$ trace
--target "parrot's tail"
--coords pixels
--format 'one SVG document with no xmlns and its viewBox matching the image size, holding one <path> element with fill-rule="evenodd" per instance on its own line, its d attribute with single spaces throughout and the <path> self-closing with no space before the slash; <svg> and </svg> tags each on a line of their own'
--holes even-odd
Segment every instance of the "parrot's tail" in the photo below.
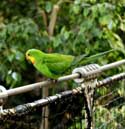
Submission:
<svg viewBox="0 0 125 129">
<path fill-rule="evenodd" d="M 77 57 L 72 64 L 73 67 L 76 66 L 84 65 L 88 63 L 92 63 L 94 61 L 99 59 L 99 58 L 108 54 L 111 52 L 116 51 L 115 49 L 111 49 L 111 50 L 106 51 L 93 55 L 88 57 L 87 55 L 81 55 L 81 57 Z M 77 60 L 77 58 L 78 58 L 78 59 Z"/>
</svg>

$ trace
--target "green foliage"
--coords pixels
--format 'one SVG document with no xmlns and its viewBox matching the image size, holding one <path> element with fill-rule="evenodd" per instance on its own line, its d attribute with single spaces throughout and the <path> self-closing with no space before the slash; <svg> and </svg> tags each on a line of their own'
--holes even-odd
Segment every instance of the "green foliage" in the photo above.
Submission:
<svg viewBox="0 0 125 129">
<path fill-rule="evenodd" d="M 96 108 L 95 117 L 96 115 L 95 123 L 97 124 L 95 125 L 96 129 L 109 129 L 113 128 L 116 129 L 120 128 L 121 129 L 125 127 L 124 121 L 125 117 L 124 113 L 125 109 L 125 106 L 123 106 L 120 108 L 115 108 L 117 107 L 110 109 L 112 110 L 107 110 L 107 109 L 100 106 Z M 102 117 L 99 116 L 104 116 Z M 99 117 L 99 121 L 98 119 Z"/>
<path fill-rule="evenodd" d="M 121 47 L 124 48 L 123 45 L 122 41 L 119 36 L 115 31 L 120 28 L 119 27 L 119 19 L 117 19 L 118 16 L 114 13 L 116 9 L 115 5 L 110 4 L 106 3 L 101 3 L 92 5 L 84 3 L 79 1 L 76 1 L 68 5 L 70 10 L 66 10 L 67 14 L 65 17 L 64 14 L 61 14 L 65 23 L 67 23 L 67 24 L 60 26 L 60 31 L 53 39 L 54 50 L 55 49 L 59 47 L 62 51 L 62 47 L 65 51 L 69 51 L 74 54 L 79 55 L 82 53 L 88 53 L 95 54 L 95 53 L 103 51 L 108 50 L 111 48 L 118 49 L 121 51 Z M 68 47 L 70 50 L 65 49 Z"/>
</svg>

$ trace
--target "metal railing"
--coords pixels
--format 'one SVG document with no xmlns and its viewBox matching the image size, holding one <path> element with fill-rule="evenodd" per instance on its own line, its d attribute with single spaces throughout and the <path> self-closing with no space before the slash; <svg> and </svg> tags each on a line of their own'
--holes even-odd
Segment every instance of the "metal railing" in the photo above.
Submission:
<svg viewBox="0 0 125 129">
<path fill-rule="evenodd" d="M 78 87 L 71 90 L 68 90 L 52 96 L 46 97 L 46 98 L 35 101 L 34 102 L 21 105 L 15 107 L 10 109 L 5 109 L 1 111 L 3 112 L 0 112 L 0 118 L 2 118 L 2 116 L 10 115 L 25 114 L 23 113 L 27 112 L 31 111 L 32 108 L 39 106 L 45 106 L 57 100 L 62 99 L 64 98 L 62 97 L 67 97 L 72 95 L 76 95 L 83 92 L 81 91 L 85 88 L 81 86 Z M 96 88 L 99 88 L 105 86 L 109 84 L 114 83 L 117 81 L 119 81 L 123 79 L 125 79 L 125 72 L 123 73 L 121 73 L 113 76 L 107 77 L 107 78 L 100 81 L 97 81 L 96 86 Z"/>
</svg>

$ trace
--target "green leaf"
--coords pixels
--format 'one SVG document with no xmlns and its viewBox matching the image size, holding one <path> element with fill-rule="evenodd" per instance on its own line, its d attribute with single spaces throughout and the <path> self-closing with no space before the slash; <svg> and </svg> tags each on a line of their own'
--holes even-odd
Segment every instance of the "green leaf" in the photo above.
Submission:
<svg viewBox="0 0 125 129">
<path fill-rule="evenodd" d="M 125 51 L 125 49 L 124 45 L 120 37 L 118 37 L 120 36 L 115 33 L 111 31 L 107 31 L 108 33 L 107 34 L 109 39 L 108 40 L 110 44 L 110 46 L 114 49 L 122 51 L 124 53 L 125 53 L 124 49 Z"/>
<path fill-rule="evenodd" d="M 25 55 L 19 51 L 18 51 L 14 54 L 17 54 L 15 56 L 16 60 L 23 61 L 25 60 Z"/>
<path fill-rule="evenodd" d="M 99 21 L 102 26 L 104 26 L 110 24 L 111 20 L 111 15 L 104 15 L 104 16 L 99 18 Z"/>
<path fill-rule="evenodd" d="M 75 5 L 74 7 L 73 5 L 73 10 L 74 14 L 78 14 L 80 11 L 80 6 L 79 5 Z"/>
<path fill-rule="evenodd" d="M 18 81 L 22 80 L 21 79 L 20 74 L 16 72 L 13 72 L 11 75 L 13 79 L 13 80 Z"/>
<path fill-rule="evenodd" d="M 125 21 L 123 22 L 121 22 L 120 27 L 121 30 L 124 31 L 125 31 Z"/>
<path fill-rule="evenodd" d="M 48 2 L 50 1 L 46 2 L 45 9 L 47 13 L 50 13 L 52 10 L 52 2 Z"/>
</svg>

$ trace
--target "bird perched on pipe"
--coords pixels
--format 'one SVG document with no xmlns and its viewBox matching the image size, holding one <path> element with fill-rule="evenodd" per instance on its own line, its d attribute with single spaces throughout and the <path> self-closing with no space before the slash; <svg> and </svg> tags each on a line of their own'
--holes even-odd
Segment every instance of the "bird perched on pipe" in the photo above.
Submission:
<svg viewBox="0 0 125 129">
<path fill-rule="evenodd" d="M 103 55 L 106 55 L 104 54 L 111 52 L 109 51 L 113 51 L 111 50 L 107 51 L 100 54 L 96 54 L 96 55 L 90 57 L 86 57 L 86 55 L 82 55 L 77 57 L 75 57 L 71 55 L 65 55 L 57 53 L 45 53 L 37 49 L 29 49 L 26 53 L 26 59 L 30 61 L 36 69 L 46 77 L 47 77 L 51 79 L 56 79 L 68 70 L 70 67 L 75 66 L 80 63 L 85 61 L 83 60 L 86 59 L 90 61 L 91 60 L 97 59 L 98 58 Z"/>
</svg>

